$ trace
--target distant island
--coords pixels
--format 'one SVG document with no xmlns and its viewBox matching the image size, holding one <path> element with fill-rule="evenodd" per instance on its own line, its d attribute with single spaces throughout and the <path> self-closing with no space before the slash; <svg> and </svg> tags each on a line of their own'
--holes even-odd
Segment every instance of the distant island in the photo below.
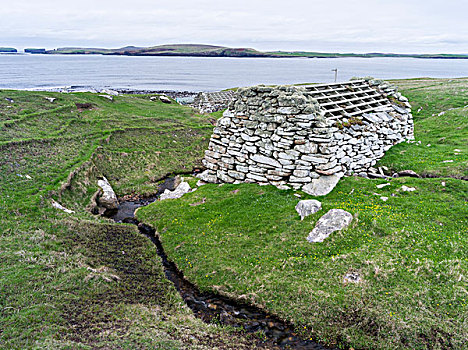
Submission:
<svg viewBox="0 0 468 350">
<path fill-rule="evenodd" d="M 28 48 L 24 49 L 25 54 L 26 53 L 39 54 L 45 54 L 46 52 L 46 50 L 42 48 Z"/>
<path fill-rule="evenodd" d="M 179 56 L 202 57 L 262 57 L 285 58 L 292 57 L 323 58 L 358 57 L 366 58 L 379 57 L 402 57 L 421 58 L 444 59 L 468 59 L 468 54 L 405 54 L 383 53 L 366 53 L 362 54 L 352 53 L 330 53 L 299 51 L 274 51 L 264 52 L 251 48 L 234 48 L 210 45 L 188 44 L 175 44 L 173 45 L 162 45 L 150 47 L 139 47 L 131 46 L 115 49 L 70 47 L 60 48 L 51 50 L 39 49 L 26 49 L 25 52 L 40 54 L 88 54 L 111 55 L 144 56 Z"/>
<path fill-rule="evenodd" d="M 0 53 L 17 53 L 17 49 L 16 48 L 4 47 L 0 47 Z"/>
</svg>

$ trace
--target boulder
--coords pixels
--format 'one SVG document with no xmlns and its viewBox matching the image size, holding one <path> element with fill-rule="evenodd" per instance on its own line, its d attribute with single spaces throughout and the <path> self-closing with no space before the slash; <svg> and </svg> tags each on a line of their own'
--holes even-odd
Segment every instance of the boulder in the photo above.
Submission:
<svg viewBox="0 0 468 350">
<path fill-rule="evenodd" d="M 320 202 L 316 200 L 301 200 L 296 206 L 295 208 L 298 213 L 301 217 L 301 221 L 302 220 L 307 216 L 315 213 L 320 210 L 321 210 L 321 202 Z"/>
<path fill-rule="evenodd" d="M 161 194 L 160 199 L 160 200 L 171 199 L 176 199 L 181 197 L 185 194 L 191 191 L 191 189 L 190 185 L 186 182 L 181 182 L 177 187 L 175 190 L 171 191 L 167 189 Z"/>
<path fill-rule="evenodd" d="M 329 176 L 322 176 L 316 179 L 314 179 L 308 184 L 303 186 L 302 189 L 305 192 L 311 195 L 318 196 L 322 196 L 326 195 L 332 191 L 335 187 L 342 176 L 342 174 L 337 174 Z"/>
<path fill-rule="evenodd" d="M 102 189 L 102 193 L 98 201 L 100 205 L 107 209 L 118 209 L 119 203 L 116 195 L 114 191 L 108 181 L 104 176 L 103 178 L 98 180 L 98 186 Z"/>
<path fill-rule="evenodd" d="M 344 210 L 340 209 L 333 209 L 329 211 L 319 219 L 314 228 L 309 234 L 307 238 L 308 242 L 322 242 L 332 233 L 343 229 L 349 226 L 353 218 L 352 214 Z"/>
</svg>

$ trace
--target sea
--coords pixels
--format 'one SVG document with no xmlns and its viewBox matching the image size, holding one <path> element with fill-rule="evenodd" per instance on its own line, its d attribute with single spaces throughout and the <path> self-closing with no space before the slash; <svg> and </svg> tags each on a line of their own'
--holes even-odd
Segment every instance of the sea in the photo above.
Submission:
<svg viewBox="0 0 468 350">
<path fill-rule="evenodd" d="M 353 77 L 371 76 L 376 78 L 387 79 L 428 77 L 445 78 L 468 77 L 468 59 L 428 59 L 406 58 L 231 58 L 114 56 L 92 55 L 45 55 L 23 54 L 0 54 L 0 89 L 51 90 L 65 88 L 71 88 L 76 90 L 103 89 L 121 89 L 133 91 L 217 91 L 229 88 L 265 84 L 329 83 L 335 81 L 335 69 L 337 69 L 337 81 L 346 81 Z"/>
</svg>

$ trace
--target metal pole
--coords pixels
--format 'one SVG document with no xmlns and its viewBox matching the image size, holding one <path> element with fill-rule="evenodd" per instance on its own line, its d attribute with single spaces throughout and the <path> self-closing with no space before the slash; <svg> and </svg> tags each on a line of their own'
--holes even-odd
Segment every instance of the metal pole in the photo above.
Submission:
<svg viewBox="0 0 468 350">
<path fill-rule="evenodd" d="M 336 68 L 334 69 L 330 70 L 335 72 L 335 80 L 334 80 L 336 84 L 337 80 L 337 75 L 338 69 Z"/>
</svg>

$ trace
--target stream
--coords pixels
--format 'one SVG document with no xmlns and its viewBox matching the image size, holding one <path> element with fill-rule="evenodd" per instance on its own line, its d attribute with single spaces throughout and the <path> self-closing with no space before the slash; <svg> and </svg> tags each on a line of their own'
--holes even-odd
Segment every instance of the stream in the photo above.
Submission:
<svg viewBox="0 0 468 350">
<path fill-rule="evenodd" d="M 154 202 L 165 189 L 173 190 L 176 186 L 176 178 L 168 178 L 160 186 L 156 194 L 146 198 L 133 198 L 121 200 L 117 211 L 108 216 L 118 223 L 131 223 L 137 225 L 140 232 L 148 237 L 155 245 L 162 262 L 166 276 L 174 285 L 187 305 L 193 312 L 195 316 L 208 323 L 215 322 L 232 326 L 248 333 L 262 332 L 266 339 L 261 341 L 262 345 L 295 349 L 308 349 L 319 350 L 332 349 L 323 346 L 311 340 L 307 340 L 300 337 L 292 324 L 288 323 L 258 307 L 210 292 L 202 292 L 193 284 L 186 279 L 181 271 L 177 268 L 176 264 L 169 259 L 154 228 L 148 225 L 139 222 L 134 216 L 136 209 Z"/>
</svg>

